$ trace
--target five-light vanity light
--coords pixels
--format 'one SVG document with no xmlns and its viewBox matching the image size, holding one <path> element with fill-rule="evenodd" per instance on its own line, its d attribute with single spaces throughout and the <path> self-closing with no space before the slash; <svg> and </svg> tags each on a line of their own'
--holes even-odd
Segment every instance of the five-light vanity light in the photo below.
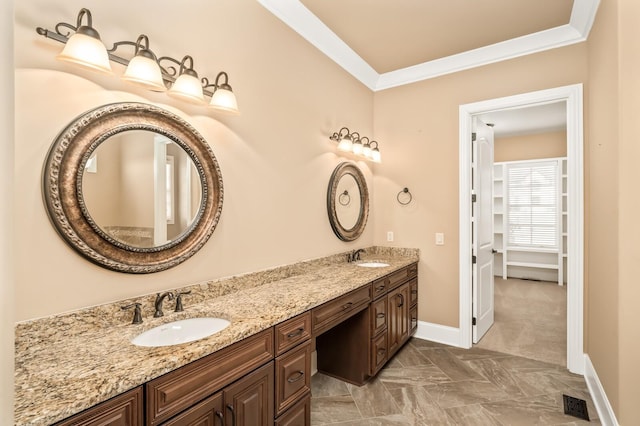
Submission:
<svg viewBox="0 0 640 426">
<path fill-rule="evenodd" d="M 381 154 L 379 150 L 377 141 L 370 141 L 368 137 L 362 136 L 357 132 L 352 132 L 346 127 L 342 127 L 338 132 L 334 132 L 329 139 L 338 143 L 338 150 L 345 152 L 350 152 L 354 154 L 377 163 L 381 163 Z"/>
<path fill-rule="evenodd" d="M 76 26 L 63 22 L 56 24 L 55 32 L 39 27 L 37 29 L 38 34 L 65 44 L 64 48 L 57 58 L 92 70 L 112 74 L 111 61 L 127 66 L 121 79 L 156 92 L 166 92 L 171 97 L 192 103 L 203 105 L 207 103 L 205 95 L 211 97 L 208 104 L 212 108 L 233 113 L 239 113 L 236 99 L 231 87 L 228 83 L 228 74 L 223 71 L 218 74 L 214 82 L 210 83 L 206 76 L 200 79 L 194 68 L 193 58 L 187 54 L 179 61 L 168 56 L 157 57 L 149 47 L 149 38 L 142 33 L 135 41 L 118 41 L 108 50 L 102 42 L 98 32 L 92 25 L 92 15 L 88 9 L 82 8 L 78 14 Z M 133 57 L 129 60 L 115 54 L 116 50 L 123 45 L 134 46 Z"/>
</svg>

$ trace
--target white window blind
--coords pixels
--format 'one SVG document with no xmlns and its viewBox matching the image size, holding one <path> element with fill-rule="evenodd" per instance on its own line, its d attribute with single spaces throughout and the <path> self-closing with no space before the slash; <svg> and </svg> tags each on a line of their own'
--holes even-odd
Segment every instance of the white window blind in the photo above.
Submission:
<svg viewBox="0 0 640 426">
<path fill-rule="evenodd" d="M 507 220 L 508 246 L 515 247 L 558 248 L 558 161 L 544 161 L 542 162 L 512 164 L 508 166 L 507 175 Z"/>
</svg>

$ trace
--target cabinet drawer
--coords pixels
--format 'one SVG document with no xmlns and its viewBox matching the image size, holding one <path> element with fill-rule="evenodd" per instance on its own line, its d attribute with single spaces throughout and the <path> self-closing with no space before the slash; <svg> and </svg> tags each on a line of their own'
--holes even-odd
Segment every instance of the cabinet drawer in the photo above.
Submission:
<svg viewBox="0 0 640 426">
<path fill-rule="evenodd" d="M 377 335 L 386 328 L 387 324 L 387 297 L 374 301 L 371 305 L 370 315 L 371 317 L 371 335 L 372 337 Z"/>
<path fill-rule="evenodd" d="M 276 375 L 276 415 L 281 414 L 291 406 L 301 397 L 310 391 L 311 349 L 311 342 L 309 341 L 277 358 L 275 363 Z"/>
<path fill-rule="evenodd" d="M 383 278 L 386 280 L 387 290 L 391 290 L 410 279 L 417 276 L 417 264 L 412 264 Z"/>
<path fill-rule="evenodd" d="M 274 355 L 274 340 L 273 327 L 258 334 L 241 341 L 153 380 L 146 384 L 147 412 L 147 423 L 152 426 L 159 424 L 219 390 L 228 384 L 242 377 L 256 368 L 272 359 Z"/>
<path fill-rule="evenodd" d="M 372 286 L 372 290 L 373 298 L 374 300 L 381 296 L 385 295 L 387 292 L 387 286 L 388 278 L 384 277 L 377 280 L 373 281 Z"/>
<path fill-rule="evenodd" d="M 311 336 L 311 314 L 309 311 L 297 316 L 275 326 L 275 341 L 276 355 L 280 355 L 300 343 L 310 338 Z"/>
<path fill-rule="evenodd" d="M 366 308 L 371 300 L 371 285 L 366 285 L 345 295 L 324 304 L 312 310 L 312 320 L 313 334 L 318 335 Z"/>
<path fill-rule="evenodd" d="M 371 355 L 370 364 L 370 373 L 372 377 L 374 375 L 383 367 L 387 360 L 387 333 L 384 333 L 376 338 L 372 339 L 370 357 Z"/>
<path fill-rule="evenodd" d="M 418 282 L 417 278 L 415 278 L 410 281 L 409 286 L 409 296 L 410 306 L 414 306 L 417 303 L 418 299 Z"/>
<path fill-rule="evenodd" d="M 134 426 L 141 426 L 144 424 L 143 417 L 143 396 L 142 387 L 140 386 L 86 410 L 72 417 L 55 424 L 55 426 L 92 426 L 111 425 Z"/>
<path fill-rule="evenodd" d="M 307 426 L 311 425 L 311 394 L 309 394 L 288 410 L 275 421 L 275 426 Z"/>
</svg>

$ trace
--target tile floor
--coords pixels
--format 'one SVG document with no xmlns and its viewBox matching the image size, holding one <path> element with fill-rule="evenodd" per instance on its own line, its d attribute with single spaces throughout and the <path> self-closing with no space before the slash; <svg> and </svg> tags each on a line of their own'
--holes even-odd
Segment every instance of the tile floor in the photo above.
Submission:
<svg viewBox="0 0 640 426">
<path fill-rule="evenodd" d="M 494 324 L 476 346 L 482 348 L 566 366 L 567 353 L 566 349 L 567 313 L 567 286 L 558 286 L 557 282 L 540 282 L 516 279 L 511 279 L 504 280 L 495 276 L 494 295 Z"/>
<path fill-rule="evenodd" d="M 562 393 L 587 400 L 591 424 L 600 424 L 583 378 L 568 372 L 564 367 L 531 359 L 487 350 L 476 347 L 466 350 L 412 338 L 371 382 L 360 388 L 317 373 L 312 379 L 312 425 L 371 426 L 400 425 L 568 425 L 587 424 L 587 422 L 563 414 Z"/>
</svg>

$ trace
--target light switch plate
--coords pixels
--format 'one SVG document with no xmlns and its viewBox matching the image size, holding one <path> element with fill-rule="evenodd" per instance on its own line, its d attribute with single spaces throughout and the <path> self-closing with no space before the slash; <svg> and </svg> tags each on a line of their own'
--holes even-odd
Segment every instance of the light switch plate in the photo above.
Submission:
<svg viewBox="0 0 640 426">
<path fill-rule="evenodd" d="M 436 233 L 435 236 L 435 244 L 438 245 L 444 245 L 444 233 Z"/>
</svg>

